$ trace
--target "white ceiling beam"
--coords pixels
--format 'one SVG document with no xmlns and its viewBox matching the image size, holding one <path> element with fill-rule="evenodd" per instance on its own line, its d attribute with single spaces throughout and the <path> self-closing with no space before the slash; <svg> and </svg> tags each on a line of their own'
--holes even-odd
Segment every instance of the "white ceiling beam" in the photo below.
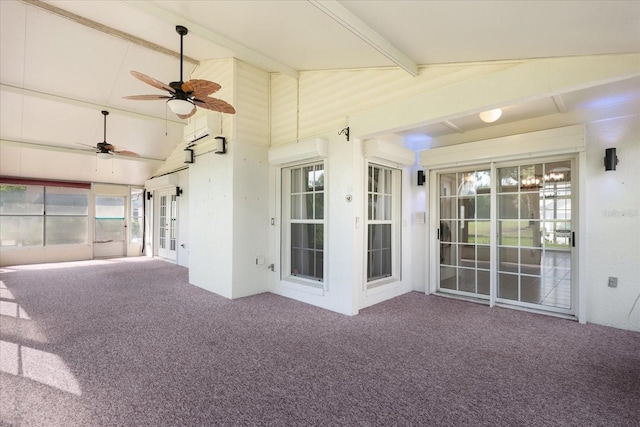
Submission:
<svg viewBox="0 0 640 427">
<path fill-rule="evenodd" d="M 558 112 L 561 113 L 567 113 L 568 111 L 563 98 L 561 94 L 556 94 L 558 95 L 554 95 L 551 97 L 555 105 Z"/>
<path fill-rule="evenodd" d="M 306 0 L 310 3 L 371 46 L 394 63 L 406 71 L 414 77 L 418 75 L 418 65 L 400 50 L 395 47 L 387 40 L 349 11 L 336 0 Z"/>
<path fill-rule="evenodd" d="M 194 22 L 172 13 L 150 2 L 125 0 L 124 2 L 130 6 L 141 10 L 167 22 L 174 24 L 178 23 L 188 28 L 189 32 L 196 34 L 205 39 L 229 50 L 234 52 L 235 57 L 246 62 L 260 67 L 268 71 L 274 70 L 294 78 L 298 79 L 298 71 L 290 67 L 264 55 L 228 38 L 199 25 Z"/>
<path fill-rule="evenodd" d="M 85 26 L 122 39 L 148 49 L 165 54 L 180 59 L 180 53 L 124 32 L 78 15 L 39 0 L 22 0 L 23 2 L 50 12 L 70 20 L 74 22 Z M 188 62 L 198 65 L 199 61 L 188 56 L 183 55 L 183 59 Z"/>
<path fill-rule="evenodd" d="M 137 113 L 125 110 L 115 108 L 101 104 L 97 104 L 62 96 L 39 91 L 32 90 L 4 84 L 0 84 L 0 92 L 5 91 L 27 96 L 59 102 L 84 108 L 97 109 L 95 110 L 101 111 L 107 108 L 112 112 L 125 116 L 152 121 L 156 121 L 164 123 L 168 122 L 174 124 L 184 125 L 185 123 L 176 119 L 160 118 L 149 115 Z"/>
<path fill-rule="evenodd" d="M 454 124 L 448 120 L 446 120 L 442 122 L 442 124 L 455 131 L 460 133 L 464 133 L 464 130 Z"/>
<path fill-rule="evenodd" d="M 92 156 L 96 156 L 96 151 L 91 149 L 77 149 L 75 148 L 28 142 L 21 141 L 7 140 L 2 139 L 0 142 L 0 146 L 36 149 L 40 150 L 60 152 Z M 158 164 L 163 162 L 165 160 L 138 156 L 133 156 L 113 155 L 113 158 L 119 160 L 127 160 L 141 162 L 150 162 Z"/>
</svg>

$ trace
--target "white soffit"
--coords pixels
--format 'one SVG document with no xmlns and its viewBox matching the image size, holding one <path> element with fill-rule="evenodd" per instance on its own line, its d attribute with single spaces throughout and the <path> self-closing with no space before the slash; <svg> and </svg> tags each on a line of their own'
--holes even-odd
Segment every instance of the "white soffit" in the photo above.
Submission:
<svg viewBox="0 0 640 427">
<path fill-rule="evenodd" d="M 555 154 L 563 154 L 580 152 L 585 150 L 585 125 L 575 125 L 566 127 L 509 136 L 443 147 L 421 151 L 419 155 L 420 165 L 426 168 L 445 167 L 504 160 L 517 157 L 524 158 Z"/>
<path fill-rule="evenodd" d="M 404 166 L 414 165 L 416 156 L 414 151 L 390 142 L 378 139 L 372 139 L 364 142 L 363 147 L 363 153 L 364 157 L 370 160 L 376 160 L 386 162 L 390 162 Z"/>
<path fill-rule="evenodd" d="M 320 158 L 326 158 L 328 155 L 328 141 L 320 138 L 309 140 L 298 143 L 275 147 L 270 149 L 268 155 L 269 163 L 272 165 L 283 165 L 306 160 L 310 160 Z"/>
</svg>

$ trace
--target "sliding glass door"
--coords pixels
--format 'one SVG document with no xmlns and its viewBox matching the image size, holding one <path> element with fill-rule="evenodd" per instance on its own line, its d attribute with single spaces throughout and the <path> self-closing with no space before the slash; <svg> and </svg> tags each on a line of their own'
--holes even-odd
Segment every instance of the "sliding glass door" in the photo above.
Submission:
<svg viewBox="0 0 640 427">
<path fill-rule="evenodd" d="M 453 171 L 438 174 L 439 195 L 438 262 L 438 291 L 504 303 L 565 313 L 574 313 L 575 307 L 572 274 L 573 223 L 572 218 L 572 160 L 560 160 L 545 162 L 502 165 Z"/>
<path fill-rule="evenodd" d="M 554 309 L 570 310 L 572 306 L 571 271 L 572 221 L 571 161 L 517 165 L 497 169 L 497 233 L 498 237 L 497 290 L 497 301 L 516 302 L 520 305 L 539 305 Z"/>
<path fill-rule="evenodd" d="M 439 229 L 440 249 L 440 288 L 449 292 L 469 295 L 482 298 L 488 298 L 490 291 L 490 245 L 491 241 L 490 224 L 490 180 L 491 174 L 489 169 L 478 169 L 444 174 L 440 175 L 440 225 Z"/>
</svg>

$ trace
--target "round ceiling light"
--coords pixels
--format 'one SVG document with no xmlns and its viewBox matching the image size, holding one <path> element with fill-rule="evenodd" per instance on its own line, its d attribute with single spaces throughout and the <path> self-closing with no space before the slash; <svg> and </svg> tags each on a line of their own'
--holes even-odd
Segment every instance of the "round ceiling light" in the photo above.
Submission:
<svg viewBox="0 0 640 427">
<path fill-rule="evenodd" d="M 180 99 L 172 99 L 166 102 L 172 111 L 176 114 L 185 115 L 190 114 L 194 107 L 194 104 L 186 100 Z"/>
<path fill-rule="evenodd" d="M 479 116 L 482 121 L 486 123 L 492 123 L 496 121 L 500 118 L 502 114 L 502 110 L 499 108 L 487 111 L 485 111 L 480 113 Z"/>
</svg>

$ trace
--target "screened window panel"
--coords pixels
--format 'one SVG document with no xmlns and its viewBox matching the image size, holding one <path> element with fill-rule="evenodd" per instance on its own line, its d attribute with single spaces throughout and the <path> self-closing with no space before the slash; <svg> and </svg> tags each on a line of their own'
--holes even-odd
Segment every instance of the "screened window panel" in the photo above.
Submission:
<svg viewBox="0 0 640 427">
<path fill-rule="evenodd" d="M 46 216 L 45 226 L 46 233 L 45 238 L 46 245 L 84 244 L 87 243 L 88 220 L 86 216 L 82 217 L 66 216 Z"/>
<path fill-rule="evenodd" d="M 44 215 L 44 186 L 38 185 L 28 185 L 0 184 L 0 214 L 5 215 Z"/>
<path fill-rule="evenodd" d="M 88 207 L 89 191 L 85 189 L 62 187 L 48 187 L 46 189 L 46 195 L 45 199 L 46 203 L 45 209 L 46 215 L 88 215 Z"/>
<path fill-rule="evenodd" d="M 44 217 L 40 216 L 0 216 L 0 239 L 3 247 L 38 246 L 44 246 Z"/>
<path fill-rule="evenodd" d="M 124 240 L 125 222 L 123 218 L 109 218 L 105 219 L 95 218 L 95 241 L 113 241 Z"/>
</svg>

